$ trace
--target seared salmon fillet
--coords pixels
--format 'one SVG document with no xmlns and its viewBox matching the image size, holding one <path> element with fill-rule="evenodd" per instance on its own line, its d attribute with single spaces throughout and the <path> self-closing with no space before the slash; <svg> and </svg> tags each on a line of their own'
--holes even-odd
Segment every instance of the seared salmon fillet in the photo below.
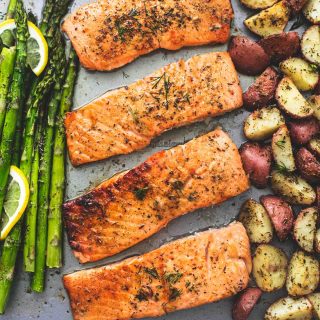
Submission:
<svg viewBox="0 0 320 320">
<path fill-rule="evenodd" d="M 145 147 L 150 144 L 151 140 L 167 130 L 228 112 L 238 108 L 242 106 L 242 92 L 237 74 L 228 52 L 212 53 L 196 56 L 186 61 L 182 60 L 164 67 L 153 74 L 129 86 L 109 92 L 85 106 L 66 115 L 65 124 L 69 155 L 73 166 L 104 159 L 115 155 L 126 154 Z"/>
<path fill-rule="evenodd" d="M 175 50 L 185 46 L 196 46 L 211 43 L 224 43 L 228 40 L 230 33 L 230 23 L 233 17 L 232 7 L 229 0 L 131 0 L 100 0 L 82 6 L 66 18 L 62 26 L 62 30 L 67 33 L 76 51 L 83 66 L 93 70 L 111 70 L 126 65 L 140 56 L 160 48 Z"/>
<path fill-rule="evenodd" d="M 241 223 L 233 223 L 227 227 L 219 229 L 213 229 L 169 243 L 149 253 L 106 266 L 82 271 L 67 275 L 63 279 L 64 285 L 69 295 L 72 312 L 75 320 L 121 320 L 136 318 L 160 316 L 166 313 L 189 308 L 216 301 L 229 297 L 244 289 L 247 285 L 252 266 L 249 241 L 245 230 Z"/>
<path fill-rule="evenodd" d="M 247 190 L 249 186 L 248 180 L 243 168 L 237 148 L 228 135 L 220 129 L 216 130 L 186 143 L 165 151 L 161 151 L 149 157 L 146 161 L 129 171 L 122 173 L 103 183 L 83 196 L 67 202 L 63 206 L 64 220 L 70 245 L 75 255 L 81 263 L 98 260 L 118 253 L 149 237 L 167 225 L 171 220 L 196 209 L 220 203 Z"/>
</svg>

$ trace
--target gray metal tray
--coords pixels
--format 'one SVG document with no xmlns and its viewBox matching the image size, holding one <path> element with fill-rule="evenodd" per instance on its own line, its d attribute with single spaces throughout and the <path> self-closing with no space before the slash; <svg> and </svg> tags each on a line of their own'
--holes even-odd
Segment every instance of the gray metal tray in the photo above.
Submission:
<svg viewBox="0 0 320 320">
<path fill-rule="evenodd" d="M 129 256 L 140 254 L 150 251 L 169 241 L 208 227 L 219 227 L 225 225 L 234 220 L 243 201 L 250 197 L 257 199 L 263 194 L 268 194 L 269 190 L 262 191 L 252 188 L 247 192 L 218 206 L 200 210 L 186 215 L 175 220 L 157 234 L 130 249 L 111 258 L 106 259 L 98 263 L 81 266 L 74 257 L 65 238 L 64 247 L 64 267 L 59 271 L 47 270 L 46 291 L 41 294 L 30 293 L 29 286 L 29 276 L 23 270 L 19 262 L 14 284 L 6 314 L 0 318 L 8 320 L 43 319 L 57 319 L 61 320 L 72 319 L 68 298 L 62 284 L 62 274 L 70 273 L 76 270 L 104 264 L 120 260 Z M 224 116 L 170 131 L 155 139 L 148 148 L 130 155 L 124 155 L 78 168 L 74 168 L 68 162 L 67 181 L 68 181 L 66 199 L 80 195 L 103 180 L 122 170 L 132 168 L 157 151 L 175 146 L 206 132 L 210 131 L 218 125 L 222 126 L 231 136 L 238 146 L 245 141 L 242 131 L 242 124 L 248 113 L 244 110 L 240 110 L 224 115 Z M 213 51 L 223 51 L 227 50 L 227 45 L 213 45 L 203 47 L 187 48 L 174 52 L 160 50 L 140 58 L 132 63 L 116 71 L 103 73 L 95 72 L 89 72 L 82 68 L 79 76 L 74 99 L 74 109 L 105 93 L 105 91 L 129 84 L 151 73 L 155 70 L 169 63 L 176 61 L 181 58 L 186 59 L 197 54 Z M 160 320 L 231 320 L 232 298 L 223 301 L 173 313 L 160 318 Z M 239 0 L 232 0 L 235 16 L 232 33 L 236 34 L 247 33 L 243 23 L 244 18 L 253 13 L 239 4 Z M 285 295 L 284 290 L 271 294 L 264 294 L 260 302 L 250 316 L 251 320 L 263 319 L 263 315 L 268 305 L 279 297 Z M 25 5 L 40 17 L 44 0 L 24 0 Z M 292 241 L 288 241 L 284 244 L 276 243 L 288 253 L 293 251 Z M 240 76 L 242 87 L 246 89 L 253 79 L 249 77 Z M 8 0 L 0 0 L 0 20 L 4 14 Z M 91 0 L 75 0 L 71 9 L 72 10 Z"/>
</svg>

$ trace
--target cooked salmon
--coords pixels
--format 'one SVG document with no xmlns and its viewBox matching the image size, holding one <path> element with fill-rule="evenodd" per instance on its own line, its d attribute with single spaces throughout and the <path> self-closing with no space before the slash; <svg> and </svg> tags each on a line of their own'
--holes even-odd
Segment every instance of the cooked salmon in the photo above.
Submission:
<svg viewBox="0 0 320 320">
<path fill-rule="evenodd" d="M 169 243 L 149 253 L 106 266 L 82 271 L 67 275 L 63 279 L 64 285 L 69 295 L 72 312 L 75 320 L 126 320 L 131 318 L 154 317 L 178 310 L 190 308 L 222 299 L 233 295 L 242 290 L 247 286 L 252 265 L 251 261 L 249 241 L 244 227 L 239 223 L 234 223 L 222 229 L 213 229 Z"/>
<path fill-rule="evenodd" d="M 81 263 L 98 260 L 118 253 L 149 237 L 167 225 L 171 220 L 191 211 L 219 203 L 239 194 L 248 189 L 249 185 L 247 177 L 243 169 L 240 157 L 236 146 L 225 132 L 218 128 L 214 131 L 168 150 L 158 152 L 133 169 L 118 175 L 109 180 L 82 196 L 63 204 L 64 219 L 69 241 L 75 255 Z"/>
<path fill-rule="evenodd" d="M 85 106 L 66 115 L 65 124 L 69 153 L 72 164 L 77 165 L 104 159 L 115 155 L 126 154 L 145 147 L 150 144 L 151 140 L 167 130 L 228 112 L 238 108 L 242 106 L 242 92 L 237 74 L 228 52 L 212 53 L 196 56 L 186 61 L 180 61 L 169 65 L 159 70 L 150 76 L 129 86 L 109 92 Z"/>
<path fill-rule="evenodd" d="M 230 23 L 233 17 L 233 11 L 229 0 L 120 0 L 116 1 L 110 0 L 98 0 L 98 1 L 82 6 L 66 18 L 62 26 L 62 30 L 67 33 L 84 67 L 94 70 L 111 70 L 126 65 L 140 56 L 161 48 L 172 50 L 177 50 L 184 46 L 196 46 L 211 43 L 224 43 L 228 40 L 230 33 Z"/>
</svg>

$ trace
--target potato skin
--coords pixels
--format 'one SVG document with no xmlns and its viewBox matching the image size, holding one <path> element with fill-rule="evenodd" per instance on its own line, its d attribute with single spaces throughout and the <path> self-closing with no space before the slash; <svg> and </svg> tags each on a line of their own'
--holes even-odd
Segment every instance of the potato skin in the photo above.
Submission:
<svg viewBox="0 0 320 320">
<path fill-rule="evenodd" d="M 272 222 L 279 240 L 282 241 L 286 240 L 291 231 L 293 227 L 294 221 L 294 217 L 292 209 L 290 205 L 284 200 L 280 197 L 272 195 L 267 195 L 265 196 L 261 196 L 260 201 L 266 210 Z"/>
<path fill-rule="evenodd" d="M 286 0 L 287 5 L 291 8 L 294 13 L 299 13 L 297 12 L 301 11 L 304 6 L 308 1 L 309 0 Z"/>
<path fill-rule="evenodd" d="M 316 158 L 310 151 L 305 148 L 300 148 L 296 154 L 296 163 L 297 167 L 303 178 L 312 183 L 319 183 L 320 181 L 320 163 Z"/>
<path fill-rule="evenodd" d="M 271 170 L 272 156 L 271 147 L 266 145 L 262 145 L 255 143 L 247 142 L 240 147 L 240 156 L 241 156 L 245 172 L 249 175 L 250 179 L 255 186 L 259 188 L 265 188 L 267 185 Z"/>
<path fill-rule="evenodd" d="M 279 82 L 279 75 L 275 69 L 271 67 L 268 67 L 255 81 L 247 90 L 243 95 L 243 99 L 244 105 L 250 111 L 263 106 L 267 105 L 270 101 L 274 99 L 275 94 L 277 86 Z"/>
<path fill-rule="evenodd" d="M 298 32 L 283 32 L 283 33 L 275 35 L 270 36 L 260 40 L 258 43 L 260 44 L 266 53 L 270 58 L 272 62 L 277 63 L 288 58 L 293 56 L 299 51 L 300 47 L 300 40 Z"/>
<path fill-rule="evenodd" d="M 232 38 L 228 50 L 232 60 L 237 70 L 241 73 L 248 75 L 258 75 L 262 72 L 269 66 L 270 62 L 269 57 L 264 50 L 259 44 L 247 37 L 243 36 L 237 36 Z"/>
<path fill-rule="evenodd" d="M 235 302 L 233 306 L 232 315 L 233 320 L 247 320 L 253 308 L 260 298 L 262 294 L 262 290 L 258 288 L 247 288 L 246 290 L 242 292 Z"/>
<path fill-rule="evenodd" d="M 298 120 L 290 121 L 287 122 L 290 133 L 291 138 L 293 142 L 299 145 L 302 145 L 308 143 L 312 138 L 314 136 L 320 131 L 320 125 L 318 121 L 313 117 L 310 118 Z"/>
</svg>

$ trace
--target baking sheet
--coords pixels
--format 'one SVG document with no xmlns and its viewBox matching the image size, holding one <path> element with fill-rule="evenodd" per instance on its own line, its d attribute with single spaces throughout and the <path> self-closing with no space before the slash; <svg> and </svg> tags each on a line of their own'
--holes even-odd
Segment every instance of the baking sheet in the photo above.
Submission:
<svg viewBox="0 0 320 320">
<path fill-rule="evenodd" d="M 94 264 L 80 265 L 72 254 L 66 239 L 64 243 L 64 267 L 59 271 L 47 270 L 46 291 L 41 294 L 32 293 L 29 289 L 29 275 L 23 272 L 19 261 L 14 283 L 6 314 L 0 318 L 7 320 L 41 319 L 45 320 L 54 319 L 63 320 L 72 319 L 68 298 L 62 284 L 62 274 L 74 272 L 73 271 L 116 261 L 137 254 L 142 254 L 154 249 L 167 242 L 172 240 L 208 227 L 219 227 L 230 223 L 237 215 L 241 204 L 249 197 L 257 199 L 262 195 L 271 192 L 266 189 L 262 191 L 253 188 L 247 192 L 218 206 L 199 210 L 181 217 L 170 223 L 167 227 L 148 239 L 122 253 Z M 80 195 L 89 188 L 96 185 L 103 180 L 122 170 L 131 168 L 143 161 L 150 155 L 162 149 L 167 149 L 210 131 L 218 125 L 228 132 L 238 146 L 245 141 L 242 131 L 242 124 L 248 113 L 242 109 L 217 118 L 212 119 L 168 132 L 153 141 L 151 145 L 144 150 L 128 155 L 124 155 L 78 168 L 73 168 L 68 162 L 67 179 L 67 200 Z M 194 55 L 214 51 L 225 51 L 228 45 L 208 46 L 192 48 L 186 48 L 176 52 L 160 50 L 140 58 L 132 63 L 118 70 L 110 72 L 89 72 L 81 68 L 75 92 L 74 108 L 81 106 L 104 93 L 105 91 L 129 84 L 151 73 L 158 68 L 182 58 L 187 59 Z M 202 306 L 194 309 L 180 311 L 158 318 L 162 320 L 231 320 L 232 298 L 223 301 Z M 232 34 L 243 34 L 247 33 L 243 23 L 244 18 L 253 13 L 239 4 L 239 0 L 232 0 L 235 16 Z M 271 294 L 264 294 L 260 302 L 251 314 L 250 319 L 262 319 L 265 311 L 269 304 L 278 298 L 285 295 L 284 290 Z M 24 0 L 25 5 L 40 17 L 41 10 L 44 0 Z M 288 241 L 284 244 L 276 243 L 289 254 L 294 250 L 292 242 Z M 254 79 L 244 76 L 240 76 L 242 87 L 244 91 Z M 3 16 L 9 0 L 0 0 L 0 20 Z M 91 0 L 75 0 L 71 8 L 72 10 Z"/>
</svg>

